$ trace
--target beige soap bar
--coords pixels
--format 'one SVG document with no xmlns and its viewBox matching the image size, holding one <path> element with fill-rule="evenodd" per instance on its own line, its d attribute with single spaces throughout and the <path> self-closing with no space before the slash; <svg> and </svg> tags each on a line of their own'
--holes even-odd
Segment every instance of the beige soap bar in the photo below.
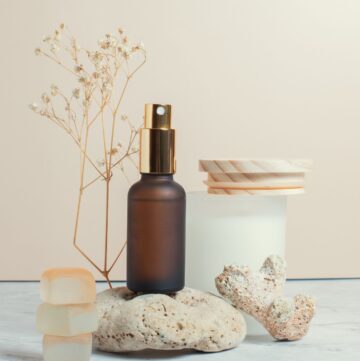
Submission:
<svg viewBox="0 0 360 361">
<path fill-rule="evenodd" d="M 38 307 L 36 323 L 38 331 L 44 334 L 56 336 L 73 336 L 85 333 L 90 333 L 97 330 L 97 313 L 95 304 L 69 305 L 52 305 L 47 303 L 43 303 Z"/>
<path fill-rule="evenodd" d="M 43 302 L 54 304 L 78 304 L 95 302 L 96 296 L 96 289 L 94 277 L 89 271 L 79 268 L 53 268 L 55 269 L 50 269 L 44 272 L 41 278 L 40 287 L 40 295 Z"/>
<path fill-rule="evenodd" d="M 91 356 L 92 346 L 92 334 L 89 333 L 71 337 L 64 337 L 45 335 L 43 339 L 43 353 L 44 361 L 89 361 Z"/>
</svg>

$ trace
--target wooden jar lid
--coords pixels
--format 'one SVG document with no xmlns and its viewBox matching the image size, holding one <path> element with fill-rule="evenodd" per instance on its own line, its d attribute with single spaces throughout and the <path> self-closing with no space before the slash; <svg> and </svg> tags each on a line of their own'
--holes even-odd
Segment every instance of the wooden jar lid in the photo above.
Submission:
<svg viewBox="0 0 360 361">
<path fill-rule="evenodd" d="M 295 194 L 304 193 L 305 181 L 305 173 L 310 170 L 313 162 L 310 160 L 275 160 L 261 159 L 257 160 L 243 159 L 238 160 L 200 160 L 199 165 L 200 171 L 208 173 L 208 179 L 204 182 L 208 187 L 208 193 L 213 194 L 241 194 L 262 195 Z"/>
</svg>

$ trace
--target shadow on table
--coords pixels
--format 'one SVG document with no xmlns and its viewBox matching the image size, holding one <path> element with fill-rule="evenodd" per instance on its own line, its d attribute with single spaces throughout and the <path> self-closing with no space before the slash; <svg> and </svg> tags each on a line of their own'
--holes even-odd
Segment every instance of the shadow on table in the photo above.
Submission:
<svg viewBox="0 0 360 361">
<path fill-rule="evenodd" d="M 275 340 L 269 335 L 259 335 L 253 336 L 247 335 L 244 341 L 245 343 L 256 344 L 262 344 L 273 343 Z"/>
<path fill-rule="evenodd" d="M 118 353 L 111 353 L 98 351 L 94 350 L 92 354 L 98 355 L 105 356 L 110 359 L 112 358 L 123 359 L 135 359 L 154 360 L 169 359 L 195 354 L 204 354 L 204 353 L 192 350 L 151 350 L 149 349 L 141 351 Z M 0 360 L 13 361 L 43 361 L 43 357 L 41 353 L 37 353 L 25 351 L 12 350 L 0 350 Z M 268 335 L 261 335 L 257 336 L 247 336 L 244 343 L 257 344 L 261 344 L 272 343 L 275 341 Z M 225 353 L 227 351 L 222 351 Z"/>
<path fill-rule="evenodd" d="M 157 360 L 177 358 L 179 357 L 197 354 L 208 354 L 199 351 L 193 350 L 154 350 L 148 349 L 141 351 L 126 352 L 120 353 L 113 353 L 103 352 L 96 350 L 93 351 L 93 354 L 98 355 L 105 356 L 110 359 L 112 358 L 123 359 L 133 359 L 140 360 L 138 359 L 151 360 Z M 260 335 L 256 336 L 247 336 L 243 343 L 254 344 L 263 344 L 261 345 L 277 342 L 269 335 Z M 218 353 L 225 353 L 231 350 L 225 350 Z"/>
<path fill-rule="evenodd" d="M 97 351 L 93 350 L 93 354 L 97 355 L 106 356 L 109 358 L 126 359 L 142 359 L 146 360 L 153 359 L 159 360 L 164 359 L 169 359 L 198 353 L 200 352 L 189 350 L 152 350 L 148 349 L 148 350 L 137 351 L 118 353 L 112 353 Z"/>
</svg>

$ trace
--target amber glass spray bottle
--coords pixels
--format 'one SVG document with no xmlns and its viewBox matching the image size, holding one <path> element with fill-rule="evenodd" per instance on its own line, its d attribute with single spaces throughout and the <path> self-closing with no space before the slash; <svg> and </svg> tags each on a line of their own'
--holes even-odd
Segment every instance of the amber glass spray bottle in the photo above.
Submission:
<svg viewBox="0 0 360 361">
<path fill-rule="evenodd" d="M 175 130 L 171 128 L 171 105 L 145 104 L 144 128 L 140 129 L 140 167 L 141 179 L 130 188 L 128 195 L 127 260 L 127 285 L 129 289 L 136 292 L 167 293 L 178 291 L 184 287 L 185 253 L 185 208 L 186 198 L 184 189 L 172 179 L 175 172 Z"/>
</svg>

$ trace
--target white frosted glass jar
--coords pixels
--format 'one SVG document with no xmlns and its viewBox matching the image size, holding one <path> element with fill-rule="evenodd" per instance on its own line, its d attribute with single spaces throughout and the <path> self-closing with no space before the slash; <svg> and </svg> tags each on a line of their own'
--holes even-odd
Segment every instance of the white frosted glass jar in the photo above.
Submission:
<svg viewBox="0 0 360 361">
<path fill-rule="evenodd" d="M 284 257 L 286 236 L 286 214 L 287 196 L 283 195 L 276 196 L 228 195 L 217 195 L 204 192 L 189 192 L 187 196 L 187 231 L 186 276 L 187 286 L 211 292 L 217 293 L 214 280 L 223 270 L 224 266 L 231 264 L 248 265 L 254 270 L 259 269 L 266 258 L 273 253 Z"/>
<path fill-rule="evenodd" d="M 208 187 L 207 192 L 187 192 L 187 214 L 186 263 L 186 286 L 218 294 L 215 285 L 215 277 L 223 271 L 224 266 L 232 264 L 247 265 L 254 271 L 259 269 L 266 258 L 271 255 L 278 255 L 285 258 L 287 214 L 287 197 L 291 194 L 304 193 L 304 174 L 311 165 L 311 161 L 258 160 L 213 161 L 200 161 L 200 170 L 209 173 L 206 183 Z M 250 317 L 246 317 L 248 328 L 248 334 L 253 335 L 266 333 L 260 324 Z"/>
</svg>

